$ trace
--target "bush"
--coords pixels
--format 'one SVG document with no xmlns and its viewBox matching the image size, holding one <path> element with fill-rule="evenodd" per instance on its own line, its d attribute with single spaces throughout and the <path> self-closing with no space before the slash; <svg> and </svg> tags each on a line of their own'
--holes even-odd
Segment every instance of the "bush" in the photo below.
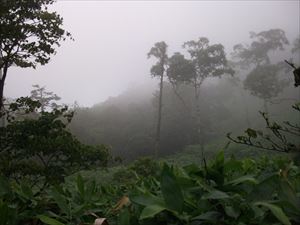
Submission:
<svg viewBox="0 0 300 225">
<path fill-rule="evenodd" d="M 90 146 L 80 143 L 75 136 L 73 136 L 67 128 L 68 123 L 72 120 L 73 113 L 66 107 L 55 108 L 48 112 L 43 111 L 38 114 L 37 110 L 41 105 L 36 101 L 34 101 L 29 98 L 20 98 L 14 103 L 12 103 L 6 113 L 6 117 L 9 121 L 8 125 L 4 127 L 0 127 L 0 174 L 8 178 L 19 182 L 25 179 L 32 185 L 42 189 L 51 183 L 61 182 L 65 176 L 85 168 L 96 167 L 106 167 L 110 157 L 108 147 L 103 145 L 99 146 Z"/>
</svg>

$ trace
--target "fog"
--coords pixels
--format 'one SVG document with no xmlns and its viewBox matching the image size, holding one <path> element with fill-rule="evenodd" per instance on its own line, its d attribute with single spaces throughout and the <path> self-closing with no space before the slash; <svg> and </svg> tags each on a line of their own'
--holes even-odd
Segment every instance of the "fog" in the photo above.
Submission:
<svg viewBox="0 0 300 225">
<path fill-rule="evenodd" d="M 0 224 L 20 225 L 25 224 L 86 224 L 135 225 L 158 224 L 170 225 L 189 224 L 300 224 L 300 1 L 258 0 L 213 1 L 191 0 L 149 0 L 115 1 L 89 0 L 0 0 L 0 220 Z"/>
<path fill-rule="evenodd" d="M 119 95 L 130 87 L 148 84 L 152 86 L 158 82 L 150 76 L 150 69 L 153 61 L 147 59 L 146 55 L 155 42 L 164 41 L 169 45 L 168 53 L 180 51 L 183 42 L 196 39 L 202 36 L 208 37 L 212 43 L 222 43 L 228 55 L 231 51 L 234 44 L 247 42 L 249 38 L 249 31 L 257 32 L 274 28 L 282 28 L 291 42 L 299 33 L 299 1 L 159 1 L 59 1 L 50 9 L 57 11 L 64 19 L 64 28 L 73 34 L 75 41 L 63 42 L 56 55 L 52 57 L 51 62 L 44 66 L 38 66 L 36 70 L 11 67 L 6 81 L 5 92 L 6 97 L 16 97 L 29 95 L 32 84 L 38 84 L 47 88 L 62 97 L 62 102 L 70 104 L 76 101 L 82 106 L 91 106 L 97 103 L 105 101 L 108 97 Z"/>
</svg>

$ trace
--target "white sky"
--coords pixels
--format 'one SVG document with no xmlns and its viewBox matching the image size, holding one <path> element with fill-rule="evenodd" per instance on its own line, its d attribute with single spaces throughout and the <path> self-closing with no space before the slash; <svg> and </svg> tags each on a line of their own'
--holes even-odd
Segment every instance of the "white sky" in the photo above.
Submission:
<svg viewBox="0 0 300 225">
<path fill-rule="evenodd" d="M 286 31 L 288 37 L 292 42 L 300 32 L 299 1 L 63 1 L 55 3 L 54 8 L 64 19 L 64 28 L 72 33 L 75 41 L 67 41 L 62 43 L 57 55 L 53 56 L 51 62 L 44 66 L 39 66 L 36 70 L 28 69 L 10 68 L 6 82 L 4 95 L 8 97 L 28 96 L 32 84 L 39 84 L 61 96 L 64 102 L 69 104 L 77 100 L 81 106 L 89 106 L 121 93 L 131 86 L 147 82 L 151 79 L 149 71 L 153 61 L 147 59 L 146 55 L 155 42 L 164 41 L 169 45 L 169 52 L 180 51 L 183 42 L 196 39 L 201 36 L 208 37 L 212 43 L 221 43 L 225 46 L 225 50 L 230 53 L 234 44 L 247 42 L 249 38 L 249 31 L 257 32 L 274 28 L 280 28 Z"/>
</svg>

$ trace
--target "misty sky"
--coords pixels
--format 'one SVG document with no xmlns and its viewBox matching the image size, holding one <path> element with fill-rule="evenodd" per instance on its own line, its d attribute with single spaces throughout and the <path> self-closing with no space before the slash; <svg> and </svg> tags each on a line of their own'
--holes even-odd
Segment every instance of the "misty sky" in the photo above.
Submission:
<svg viewBox="0 0 300 225">
<path fill-rule="evenodd" d="M 84 1 L 58 1 L 53 7 L 64 19 L 64 28 L 72 33 L 75 40 L 63 42 L 56 55 L 52 57 L 51 62 L 44 66 L 39 66 L 36 70 L 28 69 L 10 68 L 6 82 L 4 95 L 8 97 L 28 96 L 32 84 L 39 84 L 61 96 L 64 103 L 70 104 L 76 100 L 81 106 L 90 106 L 96 103 L 103 101 L 110 96 L 116 96 L 130 87 L 145 83 L 150 80 L 149 70 L 153 61 L 147 59 L 146 55 L 155 42 L 164 41 L 169 45 L 169 53 L 180 51 L 182 43 L 203 36 L 208 37 L 212 43 L 222 43 L 225 47 L 226 52 L 230 53 L 234 44 L 245 43 L 249 40 L 249 31 L 257 32 L 273 28 L 280 28 L 286 31 L 288 37 L 292 42 L 299 33 L 299 1 L 164 1 Z"/>
</svg>

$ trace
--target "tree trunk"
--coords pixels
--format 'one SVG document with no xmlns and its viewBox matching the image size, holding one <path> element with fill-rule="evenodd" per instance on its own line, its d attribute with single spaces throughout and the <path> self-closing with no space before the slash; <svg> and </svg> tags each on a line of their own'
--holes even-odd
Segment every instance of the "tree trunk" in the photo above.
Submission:
<svg viewBox="0 0 300 225">
<path fill-rule="evenodd" d="M 3 67 L 4 68 L 0 68 L 0 111 L 1 113 L 3 109 L 4 111 L 4 86 L 7 73 L 8 67 L 6 63 Z M 5 117 L 3 116 L 1 116 L 1 125 L 2 127 L 5 126 Z M 2 72 L 3 70 L 3 74 Z"/>
<path fill-rule="evenodd" d="M 160 77 L 160 89 L 159 96 L 158 113 L 158 117 L 156 131 L 155 148 L 155 158 L 159 157 L 158 156 L 158 153 L 160 145 L 160 139 L 161 123 L 162 106 L 163 83 L 163 73 Z"/>
<path fill-rule="evenodd" d="M 268 114 L 268 108 L 267 101 L 268 100 L 264 99 L 264 112 Z"/>
<path fill-rule="evenodd" d="M 2 73 L 2 69 L 0 69 L 0 108 L 2 111 L 3 103 L 3 99 L 4 85 L 4 81 Z"/>
<path fill-rule="evenodd" d="M 201 125 L 200 104 L 199 106 L 199 102 L 200 96 L 199 90 L 200 91 L 198 86 L 196 84 L 194 87 L 195 95 L 196 115 L 196 119 L 197 137 L 199 142 L 201 153 L 202 159 L 200 160 L 204 161 L 205 157 L 204 150 L 204 146 L 203 133 Z"/>
</svg>

